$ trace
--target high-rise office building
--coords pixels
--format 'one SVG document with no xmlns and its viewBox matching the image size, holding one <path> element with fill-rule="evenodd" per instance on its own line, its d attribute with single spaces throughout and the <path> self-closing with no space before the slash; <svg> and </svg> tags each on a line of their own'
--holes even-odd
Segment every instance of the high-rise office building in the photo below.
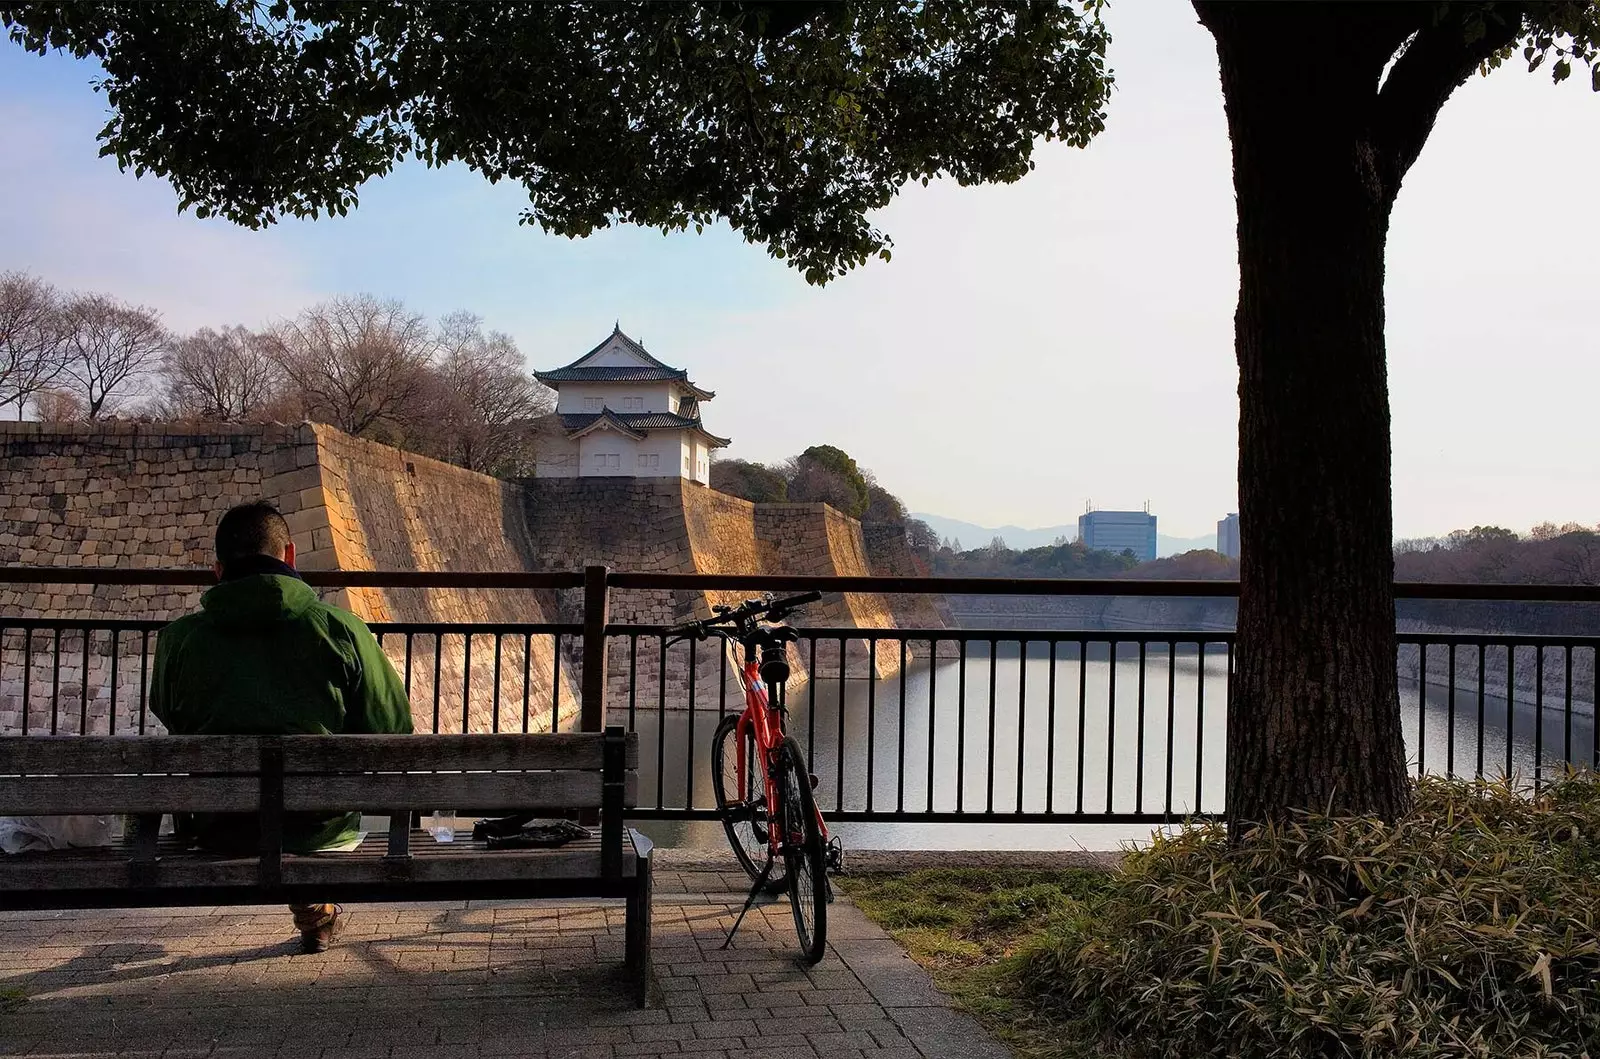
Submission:
<svg viewBox="0 0 1600 1059">
<path fill-rule="evenodd" d="M 1239 517 L 1237 513 L 1230 513 L 1223 519 L 1217 522 L 1217 550 L 1219 554 L 1227 558 L 1238 559 L 1240 554 Z"/>
<path fill-rule="evenodd" d="M 1078 518 L 1078 539 L 1089 548 L 1120 553 L 1129 550 L 1141 563 L 1155 560 L 1157 551 L 1157 518 L 1147 511 L 1112 511 L 1090 510 Z"/>
</svg>

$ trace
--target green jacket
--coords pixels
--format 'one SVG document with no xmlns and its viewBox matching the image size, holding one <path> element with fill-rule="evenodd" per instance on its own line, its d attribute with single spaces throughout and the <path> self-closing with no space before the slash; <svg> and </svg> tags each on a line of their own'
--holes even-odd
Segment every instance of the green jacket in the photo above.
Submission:
<svg viewBox="0 0 1600 1059">
<path fill-rule="evenodd" d="M 150 695 L 150 708 L 172 734 L 406 734 L 413 730 L 404 684 L 364 623 L 350 612 L 323 603 L 308 585 L 292 576 L 260 574 L 223 582 L 205 593 L 200 612 L 177 619 L 159 632 Z M 330 817 L 295 812 L 285 817 L 284 846 L 290 852 L 310 852 L 351 838 L 360 826 L 358 812 Z M 200 845 L 226 852 L 252 852 L 259 837 L 254 815 L 213 814 L 193 820 Z"/>
</svg>

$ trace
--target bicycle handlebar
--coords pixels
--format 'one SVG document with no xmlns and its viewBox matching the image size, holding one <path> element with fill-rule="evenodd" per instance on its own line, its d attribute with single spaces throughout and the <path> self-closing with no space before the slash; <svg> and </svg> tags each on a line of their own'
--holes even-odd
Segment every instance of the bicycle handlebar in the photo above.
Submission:
<svg viewBox="0 0 1600 1059">
<path fill-rule="evenodd" d="M 822 595 L 821 591 L 812 591 L 776 600 L 749 600 L 737 607 L 726 610 L 711 618 L 682 624 L 669 630 L 669 638 L 676 639 L 692 636 L 702 639 L 713 633 L 728 631 L 716 627 L 728 625 L 740 626 L 755 619 L 763 617 L 770 621 L 778 621 L 800 607 L 819 601 Z"/>
</svg>

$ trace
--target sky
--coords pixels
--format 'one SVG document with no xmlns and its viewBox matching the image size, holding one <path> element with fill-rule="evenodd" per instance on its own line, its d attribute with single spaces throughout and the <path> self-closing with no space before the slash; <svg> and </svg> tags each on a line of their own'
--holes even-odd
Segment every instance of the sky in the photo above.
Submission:
<svg viewBox="0 0 1600 1059">
<path fill-rule="evenodd" d="M 961 189 L 950 181 L 908 188 L 875 221 L 895 239 L 892 263 L 875 262 L 821 289 L 724 228 L 696 236 L 619 227 L 576 242 L 518 225 L 521 189 L 490 184 L 460 166 L 431 171 L 413 163 L 361 189 L 361 206 L 347 218 L 283 224 L 258 232 L 178 213 L 170 185 L 121 173 L 94 142 L 107 110 L 89 85 L 96 69 L 58 56 L 40 60 L 0 40 L 0 270 L 26 269 L 64 288 L 100 290 L 159 309 L 171 328 L 268 323 L 335 294 L 394 296 L 429 316 L 466 308 L 515 338 L 532 369 L 567 364 L 609 333 L 614 323 L 719 396 L 703 408 L 709 430 L 734 438 L 725 455 L 773 462 L 820 442 L 843 447 L 912 508 L 987 525 L 1070 525 L 1085 508 L 1152 508 L 1165 534 L 1201 536 L 1236 505 L 1237 372 L 1231 347 L 1237 276 L 1229 150 L 1213 43 L 1182 0 L 1122 0 L 1107 9 L 1116 82 L 1106 131 L 1085 150 L 1041 144 L 1035 172 L 1013 185 Z M 1464 85 L 1445 108 L 1397 203 L 1388 251 L 1387 298 L 1396 536 L 1413 538 L 1489 522 L 1523 530 L 1540 521 L 1600 523 L 1600 359 L 1593 325 L 1600 288 L 1600 212 L 1591 208 L 1600 159 L 1600 102 L 1577 77 L 1561 87 L 1513 65 Z"/>
</svg>

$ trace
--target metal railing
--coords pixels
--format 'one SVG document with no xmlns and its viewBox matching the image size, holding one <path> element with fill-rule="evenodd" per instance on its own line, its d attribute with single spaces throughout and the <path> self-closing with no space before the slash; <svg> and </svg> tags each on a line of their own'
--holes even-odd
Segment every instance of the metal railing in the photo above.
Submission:
<svg viewBox="0 0 1600 1059">
<path fill-rule="evenodd" d="M 1230 632 L 801 627 L 788 722 L 818 779 L 818 803 L 831 818 L 847 822 L 1156 824 L 1225 812 L 1225 733 L 1237 642 Z M 586 730 L 621 721 L 641 736 L 640 819 L 711 820 L 710 739 L 720 718 L 743 708 L 734 659 L 717 641 L 666 646 L 668 626 L 611 622 L 612 592 L 820 590 L 904 594 L 1230 596 L 1234 583 L 701 576 L 615 573 L 594 567 L 579 575 L 306 573 L 312 584 L 342 587 L 431 587 L 583 590 L 583 623 L 374 623 L 372 627 L 405 681 L 419 729 L 437 732 Z M 1537 786 L 1569 765 L 1600 765 L 1594 722 L 1600 637 L 1402 632 L 1398 637 L 1403 721 L 1415 770 L 1486 777 L 1512 775 Z M 153 732 L 147 688 L 162 621 L 0 617 L 0 733 Z M 1568 586 L 1396 586 L 1407 598 L 1600 601 L 1600 589 Z M 23 571 L 0 569 L 0 582 L 38 580 L 201 585 L 210 576 L 192 571 Z"/>
</svg>

